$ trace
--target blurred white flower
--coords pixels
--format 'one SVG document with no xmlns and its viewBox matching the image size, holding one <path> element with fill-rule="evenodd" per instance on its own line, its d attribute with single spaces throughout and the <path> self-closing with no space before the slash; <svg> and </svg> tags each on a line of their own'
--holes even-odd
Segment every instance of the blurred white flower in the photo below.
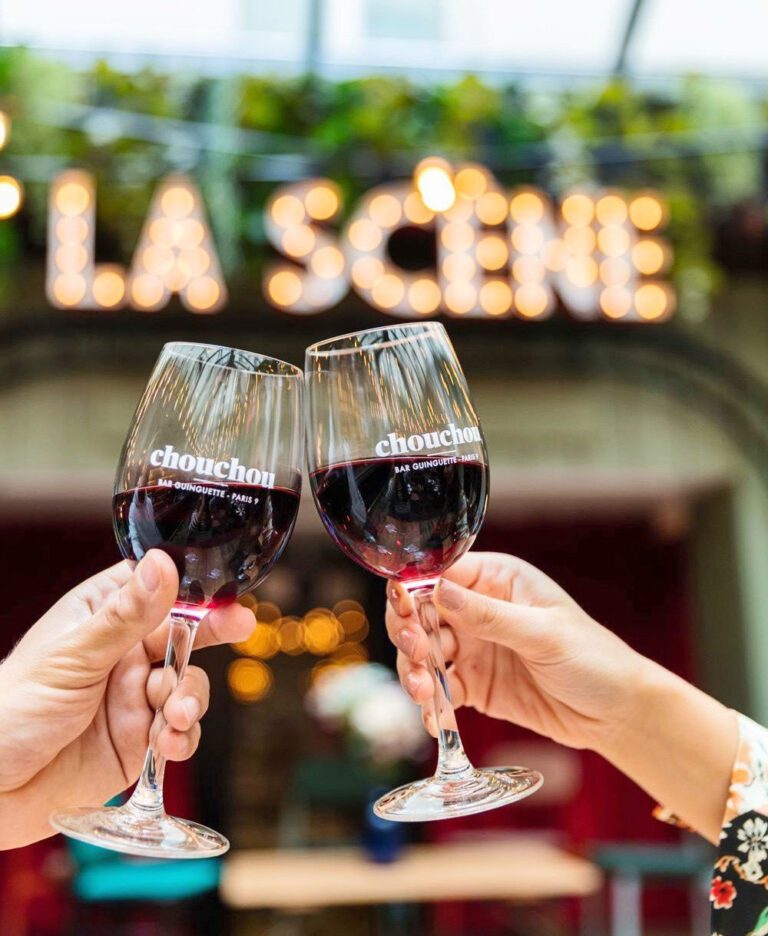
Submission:
<svg viewBox="0 0 768 936">
<path fill-rule="evenodd" d="M 372 760 L 381 765 L 418 757 L 424 748 L 428 737 L 423 725 L 418 707 L 409 700 L 391 671 L 378 664 L 361 664 L 332 670 L 322 675 L 309 692 L 306 699 L 308 710 L 320 720 L 337 728 L 345 727 L 363 744 Z"/>
</svg>

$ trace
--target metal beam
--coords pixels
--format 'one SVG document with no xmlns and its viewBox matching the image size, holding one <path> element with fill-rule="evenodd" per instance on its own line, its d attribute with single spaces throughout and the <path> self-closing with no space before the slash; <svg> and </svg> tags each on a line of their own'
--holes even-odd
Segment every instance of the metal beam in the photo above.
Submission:
<svg viewBox="0 0 768 936">
<path fill-rule="evenodd" d="M 625 27 L 619 51 L 614 69 L 614 74 L 619 75 L 625 74 L 627 69 L 627 61 L 638 22 L 645 0 L 632 0 L 629 15 Z"/>
</svg>

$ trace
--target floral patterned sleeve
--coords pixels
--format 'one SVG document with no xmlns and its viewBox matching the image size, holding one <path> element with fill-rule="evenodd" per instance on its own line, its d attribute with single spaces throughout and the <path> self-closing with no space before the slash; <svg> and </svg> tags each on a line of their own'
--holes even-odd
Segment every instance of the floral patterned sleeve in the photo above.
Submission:
<svg viewBox="0 0 768 936">
<path fill-rule="evenodd" d="M 713 936 L 768 936 L 768 729 L 739 714 L 740 741 L 733 769 L 730 790 L 725 810 L 718 852 L 710 894 Z M 654 814 L 660 819 L 683 826 L 672 813 L 658 806 Z"/>
</svg>

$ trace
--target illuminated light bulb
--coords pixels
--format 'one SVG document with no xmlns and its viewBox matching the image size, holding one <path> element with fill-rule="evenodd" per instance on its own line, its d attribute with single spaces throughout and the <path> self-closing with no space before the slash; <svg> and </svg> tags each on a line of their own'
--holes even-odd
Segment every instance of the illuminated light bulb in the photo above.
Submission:
<svg viewBox="0 0 768 936">
<path fill-rule="evenodd" d="M 515 222 L 522 224 L 534 224 L 543 218 L 544 210 L 544 204 L 540 196 L 532 192 L 520 192 L 512 198 L 510 205 L 510 215 Z"/>
<path fill-rule="evenodd" d="M 343 665 L 347 665 L 366 662 L 369 657 L 366 649 L 355 642 L 341 644 L 333 653 L 332 659 L 336 662 Z"/>
<path fill-rule="evenodd" d="M 537 318 L 544 314 L 547 310 L 549 302 L 548 296 L 546 291 L 542 286 L 535 284 L 528 284 L 520 286 L 516 291 L 514 298 L 516 308 L 519 314 L 526 318 Z"/>
<path fill-rule="evenodd" d="M 386 309 L 394 308 L 402 299 L 405 293 L 405 286 L 403 280 L 399 277 L 393 274 L 385 274 L 377 279 L 374 283 L 371 289 L 371 297 L 374 303 L 380 307 Z"/>
<path fill-rule="evenodd" d="M 475 203 L 475 214 L 482 223 L 490 226 L 499 225 L 505 222 L 508 214 L 509 206 L 508 200 L 505 196 L 498 192 L 487 192 Z"/>
<path fill-rule="evenodd" d="M 620 258 L 608 258 L 601 262 L 599 268 L 599 273 L 601 281 L 607 286 L 623 286 L 627 284 L 631 278 L 632 272 L 629 264 L 624 260 Z"/>
<path fill-rule="evenodd" d="M 654 283 L 649 283 L 641 286 L 635 291 L 634 303 L 637 314 L 642 318 L 649 321 L 659 319 L 667 312 L 669 304 L 669 297 L 664 288 Z"/>
<path fill-rule="evenodd" d="M 188 220 L 174 223 L 173 232 L 174 243 L 183 249 L 192 249 L 199 246 L 203 241 L 205 234 L 205 229 L 203 225 L 200 221 L 193 219 L 186 219 Z"/>
<path fill-rule="evenodd" d="M 450 280 L 462 280 L 466 281 L 471 280 L 476 271 L 476 263 L 470 255 L 465 253 L 450 253 L 444 260 L 441 267 L 443 275 Z"/>
<path fill-rule="evenodd" d="M 269 666 L 260 660 L 243 658 L 232 661 L 227 669 L 227 683 L 231 693 L 236 700 L 246 703 L 251 703 L 263 700 L 271 693 L 274 685 L 274 677 Z"/>
<path fill-rule="evenodd" d="M 304 652 L 304 636 L 305 626 L 303 621 L 293 616 L 287 616 L 280 619 L 278 634 L 278 640 L 281 651 L 289 655 L 298 655 Z"/>
<path fill-rule="evenodd" d="M 241 655 L 266 659 L 270 659 L 279 652 L 279 645 L 276 628 L 270 624 L 258 622 L 252 633 L 246 640 L 232 645 L 234 650 Z"/>
<path fill-rule="evenodd" d="M 77 273 L 82 271 L 86 265 L 88 260 L 88 252 L 81 244 L 67 244 L 56 249 L 55 256 L 55 264 L 62 272 L 73 273 Z"/>
<path fill-rule="evenodd" d="M 358 601 L 354 599 L 343 599 L 334 604 L 332 611 L 341 620 L 341 615 L 347 611 L 355 611 L 364 616 L 365 610 L 362 604 Z"/>
<path fill-rule="evenodd" d="M 74 306 L 85 297 L 87 286 L 85 278 L 81 275 L 77 273 L 67 273 L 56 277 L 53 287 L 54 296 L 61 305 L 70 306 Z"/>
<path fill-rule="evenodd" d="M 341 628 L 335 617 L 329 613 L 324 615 L 315 615 L 310 618 L 305 617 L 305 627 L 304 642 L 307 650 L 314 655 L 324 655 L 333 652 L 338 646 L 342 638 Z"/>
<path fill-rule="evenodd" d="M 547 242 L 544 248 L 544 261 L 548 269 L 554 272 L 559 272 L 564 270 L 568 257 L 568 252 L 562 239 L 554 239 Z"/>
<path fill-rule="evenodd" d="M 563 239 L 566 247 L 572 254 L 581 255 L 586 255 L 592 253 L 595 248 L 597 239 L 595 234 L 591 227 L 587 226 L 571 226 L 564 232 Z"/>
<path fill-rule="evenodd" d="M 616 195 L 605 195 L 596 202 L 595 211 L 597 219 L 602 225 L 621 225 L 626 221 L 628 214 L 628 210 L 627 205 L 624 199 Z"/>
<path fill-rule="evenodd" d="M 546 275 L 546 268 L 544 263 L 537 258 L 524 256 L 516 259 L 512 266 L 512 274 L 515 280 L 521 283 L 535 283 L 543 281 Z"/>
<path fill-rule="evenodd" d="M 541 228 L 537 226 L 518 226 L 513 229 L 511 239 L 513 247 L 521 254 L 533 254 L 538 252 L 541 248 L 544 242 L 544 234 Z"/>
<path fill-rule="evenodd" d="M 491 234 L 481 237 L 478 241 L 475 248 L 477 259 L 479 263 L 485 270 L 494 271 L 500 269 L 508 262 L 509 256 L 509 251 L 507 245 L 501 236 Z"/>
<path fill-rule="evenodd" d="M 593 199 L 586 194 L 578 193 L 574 193 L 567 196 L 563 201 L 561 205 L 561 215 L 568 224 L 576 226 L 587 226 L 591 223 L 595 215 L 595 205 Z"/>
<path fill-rule="evenodd" d="M 434 219 L 434 212 L 424 204 L 418 191 L 410 193 L 405 199 L 404 206 L 404 213 L 407 220 L 414 224 L 420 225 L 427 224 Z"/>
<path fill-rule="evenodd" d="M 666 254 L 664 248 L 657 240 L 645 239 L 637 242 L 632 249 L 631 255 L 634 265 L 641 274 L 648 276 L 658 273 L 666 263 Z"/>
<path fill-rule="evenodd" d="M 56 223 L 55 232 L 57 238 L 60 242 L 68 244 L 81 243 L 87 239 L 89 232 L 89 226 L 83 217 L 63 217 Z"/>
<path fill-rule="evenodd" d="M 157 306 L 162 300 L 164 296 L 164 289 L 163 282 L 156 276 L 149 274 L 141 274 L 133 279 L 130 286 L 130 293 L 133 304 L 140 308 L 150 310 Z"/>
<path fill-rule="evenodd" d="M 475 201 L 481 197 L 488 189 L 489 179 L 488 173 L 476 166 L 465 166 L 456 173 L 454 180 L 455 189 L 462 198 Z"/>
<path fill-rule="evenodd" d="M 632 303 L 632 297 L 630 292 L 618 285 L 613 285 L 608 287 L 601 292 L 599 303 L 602 311 L 608 318 L 615 319 L 619 319 L 624 317 L 629 313 Z"/>
<path fill-rule="evenodd" d="M 355 221 L 351 224 L 348 234 L 349 241 L 354 248 L 360 251 L 371 251 L 377 248 L 380 244 L 382 240 L 382 229 L 372 221 L 364 218 Z"/>
<path fill-rule="evenodd" d="M 402 217 L 403 211 L 401 203 L 397 198 L 390 194 L 380 194 L 371 199 L 368 205 L 368 212 L 372 220 L 377 224 L 385 228 L 391 228 L 396 226 Z"/>
<path fill-rule="evenodd" d="M 310 261 L 310 267 L 315 274 L 320 277 L 326 279 L 331 279 L 336 278 L 342 275 L 345 267 L 345 263 L 344 256 L 338 248 L 329 245 L 318 249 L 313 255 Z"/>
<path fill-rule="evenodd" d="M 305 219 L 306 214 L 304 205 L 295 195 L 283 195 L 275 199 L 270 206 L 270 214 L 275 223 L 283 227 L 290 227 L 302 223 Z"/>
<path fill-rule="evenodd" d="M 293 305 L 302 295 L 302 283 L 298 274 L 290 270 L 281 270 L 272 274 L 268 280 L 266 286 L 269 297 L 277 306 L 287 307 Z"/>
<path fill-rule="evenodd" d="M 221 291 L 218 282 L 211 276 L 198 276 L 189 283 L 184 296 L 185 301 L 193 311 L 202 312 L 213 311 L 221 295 Z"/>
<path fill-rule="evenodd" d="M 629 216 L 632 223 L 638 230 L 645 231 L 655 230 L 663 224 L 666 218 L 666 208 L 659 198 L 651 194 L 642 194 L 634 198 L 629 204 Z"/>
<path fill-rule="evenodd" d="M 4 148 L 8 140 L 10 132 L 10 117 L 4 112 L 0 111 L 0 149 Z"/>
<path fill-rule="evenodd" d="M 440 304 L 441 298 L 441 292 L 439 287 L 432 279 L 422 278 L 414 281 L 408 291 L 408 300 L 412 308 L 418 313 L 425 315 L 429 314 L 437 310 Z"/>
<path fill-rule="evenodd" d="M 282 617 L 282 611 L 275 603 L 267 601 L 258 601 L 254 612 L 258 623 L 273 623 Z"/>
<path fill-rule="evenodd" d="M 340 612 L 335 612 L 336 616 L 343 628 L 346 640 L 351 641 L 362 641 L 368 635 L 369 627 L 367 619 L 363 611 L 361 610 L 348 609 Z"/>
<path fill-rule="evenodd" d="M 448 310 L 455 314 L 465 314 L 471 310 L 475 305 L 477 300 L 477 291 L 471 284 L 464 282 L 452 282 L 446 287 L 444 295 L 445 305 Z"/>
<path fill-rule="evenodd" d="M 312 228 L 306 225 L 299 225 L 289 228 L 283 235 L 281 241 L 283 251 L 288 255 L 294 257 L 302 257 L 306 256 L 311 252 L 315 245 L 316 237 Z"/>
<path fill-rule="evenodd" d="M 442 244 L 447 250 L 454 251 L 460 251 L 469 249 L 473 245 L 475 238 L 475 233 L 471 225 L 463 222 L 452 222 L 444 226 L 440 233 L 440 239 Z"/>
<path fill-rule="evenodd" d="M 628 232 L 622 227 L 612 226 L 608 226 L 603 228 L 598 232 L 597 239 L 599 249 L 606 257 L 615 257 L 620 256 L 628 251 L 630 246 L 630 238 Z"/>
<path fill-rule="evenodd" d="M 181 186 L 172 186 L 162 193 L 160 202 L 161 208 L 165 215 L 174 219 L 179 219 L 186 218 L 193 210 L 195 206 L 194 196 L 188 188 Z"/>
<path fill-rule="evenodd" d="M 149 238 L 152 243 L 164 246 L 172 246 L 175 242 L 174 238 L 176 226 L 173 222 L 165 218 L 158 218 L 150 223 L 148 231 Z"/>
<path fill-rule="evenodd" d="M 113 270 L 105 270 L 98 273 L 94 279 L 92 289 L 93 297 L 98 305 L 105 308 L 111 308 L 119 304 L 125 296 L 125 281 L 122 275 Z"/>
<path fill-rule="evenodd" d="M 155 276 L 163 276 L 169 272 L 174 265 L 175 257 L 174 252 L 167 246 L 154 245 L 145 249 L 141 255 L 141 262 L 145 270 Z"/>
<path fill-rule="evenodd" d="M 598 266 L 595 260 L 591 257 L 571 257 L 566 264 L 565 271 L 568 278 L 576 287 L 585 288 L 591 286 L 595 283 L 598 275 Z"/>
<path fill-rule="evenodd" d="M 489 280 L 481 288 L 479 298 L 481 309 L 491 316 L 503 315 L 511 309 L 513 300 L 512 291 L 507 282 L 503 280 Z"/>
<path fill-rule="evenodd" d="M 311 188 L 307 193 L 304 199 L 304 205 L 311 218 L 318 221 L 325 221 L 331 219 L 338 212 L 340 204 L 338 195 L 333 189 L 325 185 L 319 185 Z"/>
<path fill-rule="evenodd" d="M 179 257 L 179 262 L 183 269 L 187 271 L 190 276 L 194 277 L 201 276 L 207 272 L 211 266 L 211 256 L 204 248 L 194 248 L 182 251 Z"/>
<path fill-rule="evenodd" d="M 21 184 L 13 177 L 4 175 L 0 177 L 0 219 L 7 219 L 15 215 L 19 210 L 21 206 L 23 198 L 23 190 Z"/>
<path fill-rule="evenodd" d="M 425 206 L 435 212 L 443 212 L 450 208 L 456 200 L 456 192 L 452 178 L 451 166 L 444 160 L 437 158 L 429 158 L 421 161 L 417 166 L 414 175 L 415 184 Z"/>
<path fill-rule="evenodd" d="M 383 275 L 384 271 L 384 265 L 382 261 L 374 257 L 364 257 L 355 261 L 352 266 L 351 275 L 353 283 L 358 287 L 364 289 L 369 289 L 377 279 Z"/>
<path fill-rule="evenodd" d="M 83 184 L 75 182 L 65 182 L 57 188 L 54 199 L 57 210 L 64 215 L 70 216 L 79 215 L 85 212 L 89 206 L 91 198 L 89 190 Z"/>
</svg>

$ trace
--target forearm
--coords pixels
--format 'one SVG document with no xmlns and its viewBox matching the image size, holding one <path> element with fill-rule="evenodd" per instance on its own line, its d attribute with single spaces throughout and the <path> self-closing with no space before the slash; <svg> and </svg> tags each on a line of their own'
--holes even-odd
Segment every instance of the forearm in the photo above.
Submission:
<svg viewBox="0 0 768 936">
<path fill-rule="evenodd" d="M 739 728 L 736 714 L 712 698 L 658 665 L 650 661 L 642 670 L 640 684 L 631 688 L 636 695 L 636 705 L 632 706 L 633 716 L 629 718 L 600 745 L 598 751 L 660 803 L 711 842 L 717 842 L 726 805 L 732 770 L 738 746 Z"/>
</svg>

